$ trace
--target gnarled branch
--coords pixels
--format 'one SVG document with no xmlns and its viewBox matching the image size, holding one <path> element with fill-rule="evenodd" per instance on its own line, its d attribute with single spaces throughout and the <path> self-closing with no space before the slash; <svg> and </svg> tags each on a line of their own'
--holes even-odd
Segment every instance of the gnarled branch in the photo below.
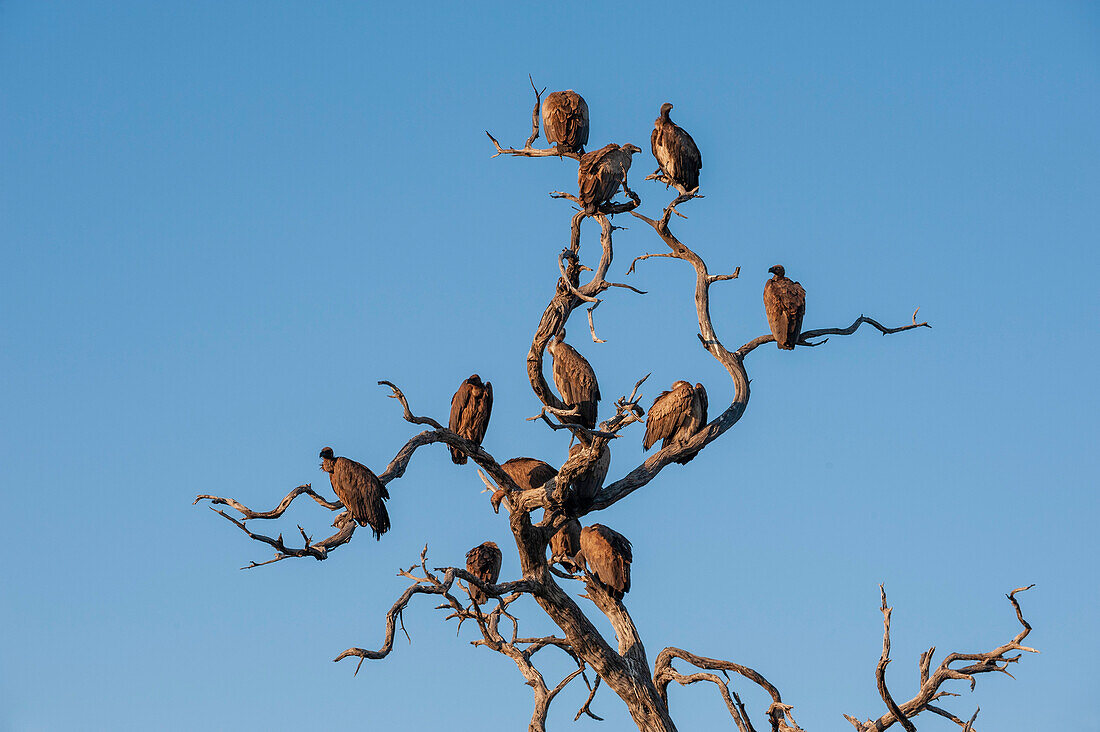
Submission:
<svg viewBox="0 0 1100 732">
<path fill-rule="evenodd" d="M 920 689 L 911 699 L 901 704 L 895 704 L 896 711 L 891 711 L 877 719 L 861 722 L 853 716 L 844 715 L 859 732 L 881 732 L 894 724 L 899 716 L 911 719 L 923 711 L 931 711 L 959 722 L 955 717 L 930 704 L 941 697 L 954 695 L 949 692 L 940 691 L 940 687 L 949 680 L 965 680 L 970 682 L 971 691 L 975 686 L 977 673 L 999 672 L 1012 676 L 1007 670 L 1009 665 L 1018 662 L 1022 654 L 1006 655 L 1014 651 L 1033 653 L 1040 652 L 1021 643 L 1031 631 L 1031 627 L 1023 617 L 1016 595 L 1034 586 L 1030 585 L 1015 589 L 1006 596 L 1012 605 L 1022 629 L 1012 640 L 985 653 L 952 653 L 947 655 L 934 672 L 929 673 L 934 647 L 922 654 L 919 663 L 921 682 Z M 889 607 L 884 611 L 884 655 L 888 655 Z M 974 717 L 966 725 L 972 728 Z M 882 594 L 885 609 L 885 593 L 883 589 Z M 966 662 L 963 666 L 954 665 Z"/>
</svg>

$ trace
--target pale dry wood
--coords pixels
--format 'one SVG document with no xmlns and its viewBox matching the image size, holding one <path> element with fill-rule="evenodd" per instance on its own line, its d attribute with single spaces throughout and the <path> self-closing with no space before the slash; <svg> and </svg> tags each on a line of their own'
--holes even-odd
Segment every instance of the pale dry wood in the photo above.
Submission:
<svg viewBox="0 0 1100 732">
<path fill-rule="evenodd" d="M 858 732 L 881 732 L 896 723 L 899 716 L 910 719 L 924 711 L 930 711 L 958 722 L 962 722 L 938 707 L 932 707 L 931 703 L 943 697 L 957 695 L 939 689 L 943 684 L 952 680 L 970 681 L 971 692 L 976 686 L 976 674 L 998 672 L 1013 676 L 1007 670 L 1010 664 L 1017 663 L 1024 653 L 1040 653 L 1035 649 L 1021 644 L 1031 631 L 1031 627 L 1024 618 L 1016 595 L 1035 586 L 1030 585 L 1015 589 L 1006 595 L 1013 607 L 1022 629 L 1012 640 L 989 651 L 981 653 L 950 653 L 940 663 L 934 672 L 930 670 L 933 648 L 922 654 L 919 663 L 921 682 L 918 692 L 909 700 L 896 706 L 896 711 L 891 711 L 875 720 L 862 721 L 852 716 L 844 715 Z M 884 656 L 889 654 L 889 623 L 884 620 Z M 970 721 L 964 724 L 964 729 L 972 729 L 977 711 Z M 883 611 L 885 620 L 889 615 L 888 608 Z M 882 589 L 883 607 L 885 607 L 885 593 Z M 1005 655 L 1015 651 L 1020 652 L 1015 655 Z M 961 663 L 968 663 L 962 667 L 954 666 Z"/>
<path fill-rule="evenodd" d="M 398 620 L 415 594 L 440 595 L 446 600 L 438 609 L 450 610 L 447 620 L 457 619 L 459 628 L 467 620 L 475 623 L 482 637 L 470 643 L 476 647 L 484 647 L 506 656 L 513 661 L 533 691 L 534 707 L 528 727 L 529 732 L 544 732 L 549 708 L 556 696 L 571 682 L 584 673 L 586 665 L 565 639 L 554 637 L 518 637 L 518 621 L 507 612 L 507 607 L 521 596 L 538 590 L 527 580 L 488 585 L 467 571 L 452 567 L 430 570 L 426 562 L 427 546 L 421 553 L 419 564 L 421 575 L 412 574 L 417 565 L 398 573 L 413 582 L 387 611 L 385 637 L 382 647 L 377 650 L 350 647 L 335 658 L 336 662 L 349 658 L 359 658 L 355 673 L 359 671 L 364 660 L 380 660 L 391 654 Z M 577 669 L 567 674 L 552 688 L 547 685 L 544 675 L 531 661 L 532 656 L 544 647 L 560 647 L 577 665 Z M 485 614 L 475 602 L 468 606 L 457 599 L 451 591 L 456 579 L 467 581 L 466 591 L 472 601 L 477 592 L 497 600 L 499 606 Z M 510 618 L 513 628 L 510 638 L 500 632 L 499 623 L 502 617 Z M 597 719 L 588 708 L 596 689 L 589 685 L 590 694 L 578 715 L 585 711 Z"/>
</svg>

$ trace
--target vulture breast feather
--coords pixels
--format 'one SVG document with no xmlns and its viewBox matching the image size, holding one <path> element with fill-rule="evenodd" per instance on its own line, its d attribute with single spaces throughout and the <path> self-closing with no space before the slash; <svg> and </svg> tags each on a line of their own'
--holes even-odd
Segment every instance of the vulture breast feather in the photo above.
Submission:
<svg viewBox="0 0 1100 732">
<path fill-rule="evenodd" d="M 763 297 L 768 323 L 779 349 L 793 350 L 800 337 L 806 304 L 806 294 L 804 288 L 797 282 L 785 277 L 785 270 L 782 265 L 776 265 L 768 270 L 774 275 L 765 285 Z"/>
</svg>

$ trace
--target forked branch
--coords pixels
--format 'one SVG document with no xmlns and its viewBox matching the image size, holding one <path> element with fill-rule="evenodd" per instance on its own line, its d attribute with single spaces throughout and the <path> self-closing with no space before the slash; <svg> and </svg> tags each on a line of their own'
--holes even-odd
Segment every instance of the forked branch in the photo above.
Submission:
<svg viewBox="0 0 1100 732">
<path fill-rule="evenodd" d="M 976 716 L 965 722 L 931 703 L 943 697 L 957 695 L 939 688 L 949 680 L 969 680 L 971 691 L 975 688 L 977 673 L 999 672 L 1012 676 L 1007 670 L 1010 664 L 1017 663 L 1024 652 L 1039 653 L 1036 649 L 1021 645 L 1032 628 L 1024 618 L 1016 595 L 1034 586 L 1016 588 L 1006 596 L 1012 605 L 1023 629 L 1010 641 L 985 653 L 951 653 L 946 656 L 933 673 L 930 669 L 934 647 L 923 653 L 918 663 L 921 684 L 918 692 L 907 703 L 892 704 L 885 686 L 883 672 L 888 661 L 891 608 L 886 607 L 885 592 L 881 592 L 884 621 L 884 648 L 876 672 L 881 694 L 891 710 L 877 719 L 863 722 L 852 716 L 844 715 L 858 732 L 881 732 L 900 720 L 912 726 L 911 719 L 923 711 L 931 711 L 954 721 L 965 729 L 971 729 Z M 1020 652 L 1015 655 L 1007 655 L 1015 651 Z"/>
</svg>

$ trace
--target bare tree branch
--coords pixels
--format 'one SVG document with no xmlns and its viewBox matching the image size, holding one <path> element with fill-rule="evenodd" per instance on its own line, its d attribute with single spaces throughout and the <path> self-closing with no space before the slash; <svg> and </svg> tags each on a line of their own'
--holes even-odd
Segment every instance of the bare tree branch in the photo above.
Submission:
<svg viewBox="0 0 1100 732">
<path fill-rule="evenodd" d="M 879 694 L 894 717 L 908 732 L 916 732 L 916 728 L 898 707 L 889 692 L 885 679 L 885 670 L 890 661 L 889 657 L 891 644 L 890 637 L 890 621 L 892 609 L 887 606 L 885 587 L 880 583 L 881 601 L 881 610 L 883 614 L 884 622 L 883 647 L 879 662 L 876 667 L 876 680 Z"/>
<path fill-rule="evenodd" d="M 329 501 L 318 494 L 312 489 L 311 484 L 306 483 L 294 489 L 283 498 L 276 508 L 268 511 L 256 511 L 251 509 L 231 498 L 223 498 L 211 495 L 198 495 L 194 501 L 193 506 L 202 500 L 208 500 L 215 505 L 228 505 L 240 512 L 247 519 L 272 519 L 280 517 L 289 507 L 295 498 L 301 495 L 309 495 L 320 505 L 334 512 L 345 507 L 338 501 Z"/>
<path fill-rule="evenodd" d="M 941 685 L 950 680 L 968 680 L 972 691 L 975 686 L 977 673 L 1000 672 L 1010 676 L 1007 670 L 1008 665 L 1019 662 L 1021 655 L 1005 655 L 1013 651 L 1039 653 L 1036 649 L 1021 645 L 1032 628 L 1023 617 L 1016 595 L 1034 586 L 1016 588 L 1006 596 L 1012 605 L 1023 629 L 1010 641 L 985 653 L 952 653 L 947 655 L 932 674 L 927 672 L 934 648 L 921 655 L 920 664 L 922 682 L 919 691 L 908 701 L 896 706 L 901 715 L 910 719 L 926 709 L 946 717 L 939 708 L 931 709 L 929 704 L 952 693 L 939 690 Z M 860 732 L 881 732 L 894 724 L 897 719 L 892 710 L 878 719 L 860 723 L 855 717 L 844 715 Z M 969 665 L 956 666 L 964 662 Z M 968 724 L 972 727 L 974 718 Z M 883 653 L 888 653 L 888 646 Z"/>
</svg>

